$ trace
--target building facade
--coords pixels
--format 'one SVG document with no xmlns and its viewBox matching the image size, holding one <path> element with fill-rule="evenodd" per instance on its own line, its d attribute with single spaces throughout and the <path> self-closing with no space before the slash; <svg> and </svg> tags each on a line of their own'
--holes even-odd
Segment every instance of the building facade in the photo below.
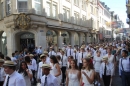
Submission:
<svg viewBox="0 0 130 86">
<path fill-rule="evenodd" d="M 1 39 L 0 46 L 2 47 L 0 51 L 4 53 L 5 54 L 9 55 L 16 50 L 22 50 L 26 47 L 30 49 L 35 48 L 35 46 L 42 46 L 44 50 L 45 49 L 53 45 L 57 45 L 58 47 L 62 47 L 64 43 L 65 44 L 71 44 L 72 46 L 76 45 L 80 45 L 83 43 L 81 42 L 90 43 L 98 43 L 99 41 L 99 33 L 98 35 L 99 28 L 97 16 L 98 14 L 97 4 L 98 0 L 93 0 L 95 1 L 89 0 L 60 0 L 0 0 L 0 41 Z"/>
<path fill-rule="evenodd" d="M 111 41 L 112 35 L 111 37 L 112 32 L 111 23 L 111 13 L 109 9 L 110 9 L 107 5 L 106 6 L 104 2 L 99 2 L 98 6 L 99 8 L 99 18 L 98 16 L 99 22 L 99 26 L 100 30 L 99 28 L 100 34 L 100 41 L 103 42 L 107 42 Z"/>
</svg>

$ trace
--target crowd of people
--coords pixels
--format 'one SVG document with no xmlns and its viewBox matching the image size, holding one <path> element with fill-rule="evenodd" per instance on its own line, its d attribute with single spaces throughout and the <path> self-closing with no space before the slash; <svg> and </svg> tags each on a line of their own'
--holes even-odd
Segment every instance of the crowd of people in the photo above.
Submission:
<svg viewBox="0 0 130 86">
<path fill-rule="evenodd" d="M 130 43 L 127 39 L 127 41 L 121 41 L 117 42 L 115 41 L 110 43 L 92 44 L 82 44 L 80 48 L 77 46 L 72 47 L 71 45 L 65 45 L 61 48 L 54 50 L 56 49 L 52 46 L 47 50 L 42 50 L 42 49 L 41 45 L 38 49 L 37 46 L 32 52 L 28 52 L 28 48 L 23 51 L 19 51 L 21 52 L 16 51 L 12 53 L 12 57 L 4 56 L 1 52 L 0 55 L 0 86 L 33 86 L 31 85 L 38 86 L 96 86 L 101 86 L 101 82 L 103 82 L 105 86 L 112 86 L 113 77 L 115 73 L 116 68 L 119 68 L 119 74 L 122 80 L 122 86 L 130 86 L 130 57 L 129 59 L 130 51 Z"/>
</svg>

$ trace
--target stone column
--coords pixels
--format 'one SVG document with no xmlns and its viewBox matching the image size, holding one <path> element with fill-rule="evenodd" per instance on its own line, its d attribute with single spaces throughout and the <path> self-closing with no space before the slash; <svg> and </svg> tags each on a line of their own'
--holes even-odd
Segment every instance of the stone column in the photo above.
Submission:
<svg viewBox="0 0 130 86">
<path fill-rule="evenodd" d="M 47 49 L 47 45 L 46 36 L 46 32 L 47 32 L 45 27 L 39 27 L 37 31 L 37 34 L 35 34 L 35 45 L 39 47 L 40 46 L 42 46 L 42 50 Z"/>
<path fill-rule="evenodd" d="M 63 44 L 63 37 L 61 36 L 62 32 L 60 31 L 58 31 L 58 40 L 57 38 L 58 44 L 57 43 L 58 47 L 62 48 L 63 46 L 62 42 Z"/>
<path fill-rule="evenodd" d="M 12 54 L 15 50 L 15 38 L 13 34 L 11 33 L 13 33 L 13 29 L 11 28 L 6 28 L 7 41 L 7 55 L 9 56 L 13 55 Z"/>
<path fill-rule="evenodd" d="M 82 33 L 79 33 L 79 45 L 80 47 L 83 41 L 83 37 Z"/>
<path fill-rule="evenodd" d="M 70 43 L 72 46 L 73 48 L 75 44 L 74 37 L 74 32 L 70 32 Z"/>
</svg>

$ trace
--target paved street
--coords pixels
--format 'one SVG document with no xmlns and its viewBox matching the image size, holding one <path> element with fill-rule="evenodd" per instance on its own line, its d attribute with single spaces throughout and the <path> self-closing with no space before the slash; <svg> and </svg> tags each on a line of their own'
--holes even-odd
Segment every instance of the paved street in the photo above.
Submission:
<svg viewBox="0 0 130 86">
<path fill-rule="evenodd" d="M 122 86 L 122 82 L 120 76 L 119 78 L 119 73 L 117 68 L 116 72 L 116 76 L 115 74 L 113 81 L 112 86 Z"/>
</svg>

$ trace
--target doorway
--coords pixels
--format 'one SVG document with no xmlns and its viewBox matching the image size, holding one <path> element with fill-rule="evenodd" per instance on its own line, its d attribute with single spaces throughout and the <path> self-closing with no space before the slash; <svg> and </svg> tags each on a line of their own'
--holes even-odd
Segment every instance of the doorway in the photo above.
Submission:
<svg viewBox="0 0 130 86">
<path fill-rule="evenodd" d="M 27 48 L 29 52 L 32 52 L 35 47 L 35 43 L 34 34 L 30 33 L 25 33 L 21 35 L 20 38 L 20 50 L 25 50 L 23 49 Z"/>
</svg>

